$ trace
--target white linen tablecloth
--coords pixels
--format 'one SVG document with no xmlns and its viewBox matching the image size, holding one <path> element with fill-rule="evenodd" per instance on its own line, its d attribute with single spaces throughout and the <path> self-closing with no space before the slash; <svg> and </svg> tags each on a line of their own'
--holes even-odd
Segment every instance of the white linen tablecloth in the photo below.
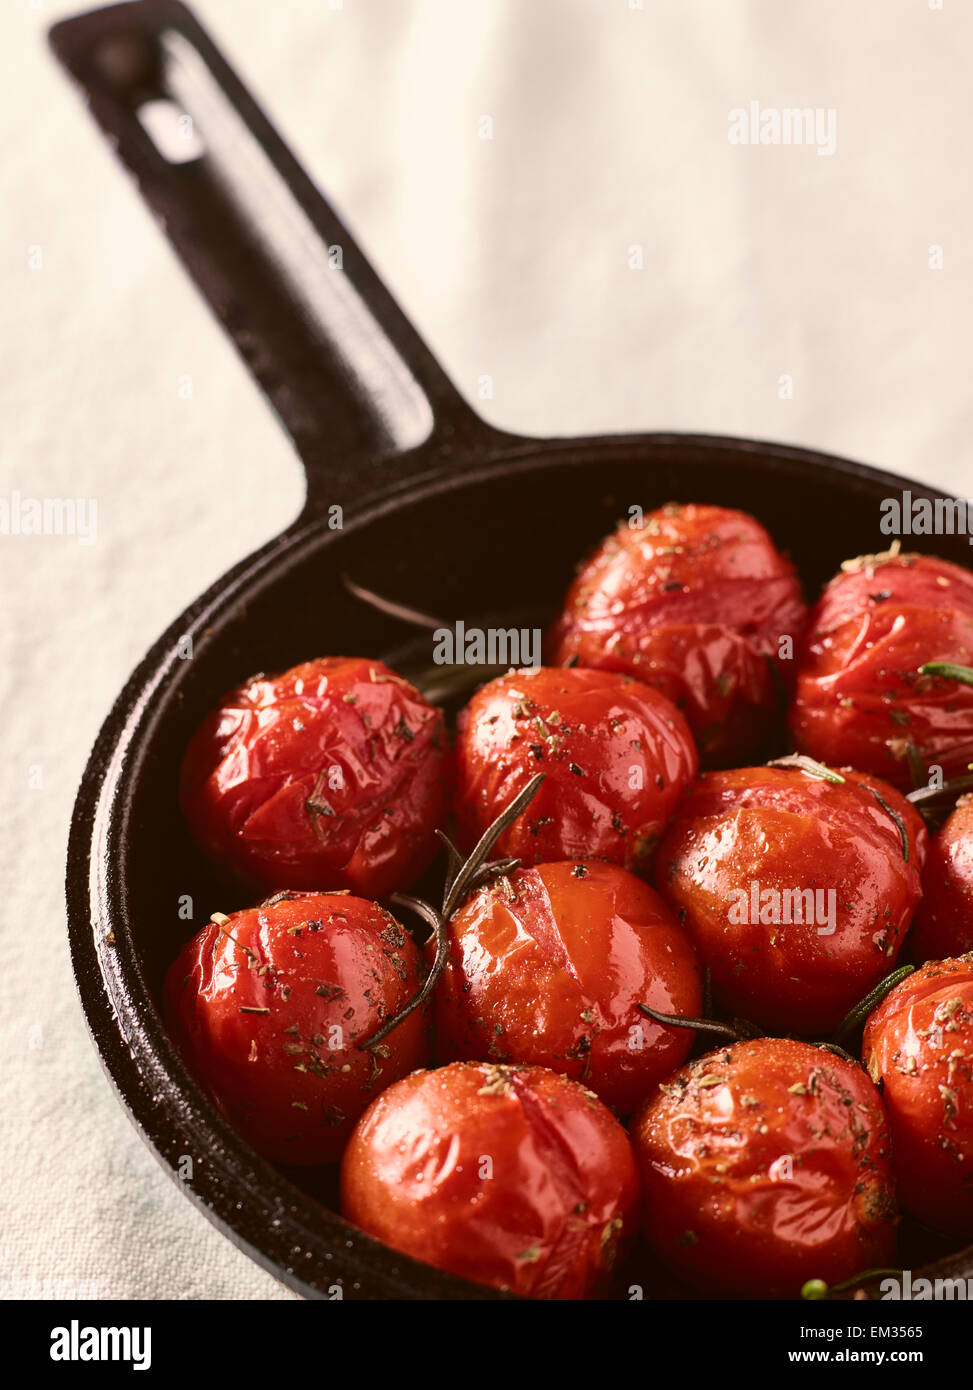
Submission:
<svg viewBox="0 0 973 1390">
<path fill-rule="evenodd" d="M 497 424 L 537 434 L 669 428 L 786 439 L 881 464 L 970 495 L 973 185 L 968 177 L 973 5 L 916 0 L 412 0 L 198 0 L 197 11 L 335 202 L 465 394 L 490 376 L 494 394 L 478 405 Z M 304 483 L 288 444 L 45 48 L 45 27 L 76 7 L 48 0 L 8 0 L 0 10 L 3 250 L 2 467 L 0 497 L 96 498 L 97 538 L 0 535 L 2 857 L 0 1292 L 5 1296 L 290 1297 L 214 1231 L 165 1177 L 115 1102 L 85 1033 L 68 963 L 62 888 L 65 837 L 76 785 L 100 721 L 142 651 L 198 592 L 297 514 Z M 754 103 L 836 111 L 835 151 L 730 143 L 728 112 Z"/>
</svg>

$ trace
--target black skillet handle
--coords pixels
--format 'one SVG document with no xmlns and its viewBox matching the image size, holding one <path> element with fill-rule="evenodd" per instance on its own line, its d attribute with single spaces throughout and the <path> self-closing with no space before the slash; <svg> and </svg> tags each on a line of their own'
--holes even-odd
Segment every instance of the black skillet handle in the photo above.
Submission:
<svg viewBox="0 0 973 1390">
<path fill-rule="evenodd" d="M 201 291 L 271 401 L 308 469 L 308 506 L 343 499 L 352 486 L 394 484 L 397 458 L 437 459 L 491 432 L 464 402 L 356 246 L 347 231 L 189 10 L 176 0 L 139 0 L 83 14 L 55 25 L 49 39 L 56 55 L 83 89 L 92 112 Z M 174 149 L 163 155 L 149 118 L 162 115 L 170 118 Z"/>
</svg>

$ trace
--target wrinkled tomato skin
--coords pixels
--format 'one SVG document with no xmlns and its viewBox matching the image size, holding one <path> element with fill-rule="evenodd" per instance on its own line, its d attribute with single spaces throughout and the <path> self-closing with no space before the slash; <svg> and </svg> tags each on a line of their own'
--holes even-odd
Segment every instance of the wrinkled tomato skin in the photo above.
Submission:
<svg viewBox="0 0 973 1390">
<path fill-rule="evenodd" d="M 641 1002 L 660 1012 L 699 1017 L 702 989 L 694 950 L 661 898 L 638 878 L 613 864 L 573 861 L 521 869 L 476 891 L 451 919 L 449 962 L 435 994 L 437 1055 L 443 1062 L 455 1058 L 543 1065 L 581 1082 L 621 1115 L 630 1114 L 652 1086 L 685 1060 L 695 1034 L 661 1026 L 636 1011 Z"/>
<path fill-rule="evenodd" d="M 923 894 L 909 940 L 909 957 L 920 963 L 930 960 L 941 960 L 973 951 L 973 796 L 964 796 L 958 802 L 955 809 L 932 840 L 923 873 Z"/>
<path fill-rule="evenodd" d="M 844 784 L 835 784 L 789 768 L 755 767 L 706 773 L 682 802 L 658 853 L 655 884 L 695 943 L 701 966 L 710 968 L 715 1001 L 726 1011 L 770 1029 L 818 1036 L 834 1028 L 857 1002 L 892 969 L 921 895 L 920 873 L 929 837 L 918 813 L 899 793 L 876 778 L 843 769 Z M 816 889 L 823 895 L 814 921 L 754 921 L 751 884 L 778 895 L 757 904 L 783 917 L 788 893 Z M 900 817 L 907 832 L 909 855 L 905 860 L 899 827 L 868 788 L 873 788 Z M 828 890 L 834 890 L 834 932 L 818 932 L 830 926 Z"/>
<path fill-rule="evenodd" d="M 642 682 L 610 672 L 545 667 L 511 672 L 481 688 L 461 713 L 458 719 L 456 821 L 461 844 L 468 850 L 537 772 L 546 776 L 530 804 L 497 841 L 496 855 L 516 856 L 527 865 L 576 858 L 609 860 L 637 872 L 648 867 L 663 829 L 682 791 L 696 777 L 697 756 L 686 722 L 670 702 Z"/>
<path fill-rule="evenodd" d="M 422 1010 L 413 1011 L 372 1053 L 359 1047 L 418 992 L 426 973 L 420 951 L 390 913 L 372 902 L 342 894 L 293 893 L 208 924 L 185 946 L 167 974 L 163 1005 L 170 1032 L 189 1066 L 233 1126 L 263 1157 L 298 1166 L 336 1162 L 358 1116 L 382 1088 L 428 1061 L 427 1021 Z"/>
<path fill-rule="evenodd" d="M 184 813 L 198 841 L 213 856 L 259 888 L 343 889 L 376 898 L 410 885 L 436 854 L 435 831 L 448 810 L 450 767 L 442 712 L 432 707 L 417 690 L 376 660 L 337 657 L 312 660 L 275 677 L 257 677 L 227 695 L 200 727 L 187 750 L 181 772 L 180 795 Z"/>
<path fill-rule="evenodd" d="M 973 687 L 943 677 L 918 674 L 923 664 L 946 661 L 964 665 L 973 664 L 973 573 L 930 555 L 870 557 L 832 579 L 814 609 L 800 660 L 789 726 L 800 750 L 834 765 L 847 764 L 878 775 L 905 791 L 912 787 L 906 749 L 914 743 L 925 766 L 941 765 L 946 778 L 964 773 L 973 758 Z"/>
<path fill-rule="evenodd" d="M 736 1297 L 798 1297 L 803 1283 L 813 1277 L 834 1285 L 869 1268 L 892 1264 L 896 1245 L 896 1212 L 887 1123 L 879 1093 L 861 1069 L 822 1049 L 795 1040 L 764 1038 L 732 1045 L 689 1063 L 651 1096 L 632 1125 L 632 1139 L 643 1179 L 646 1239 L 662 1260 L 701 1292 Z"/>
<path fill-rule="evenodd" d="M 542 1068 L 456 1062 L 438 1070 L 415 1073 L 386 1090 L 363 1115 L 350 1140 L 341 1167 L 342 1216 L 388 1246 L 452 1274 L 524 1296 L 541 1299 L 578 1299 L 607 1289 L 615 1262 L 637 1230 L 640 1212 L 639 1180 L 631 1145 L 622 1126 L 594 1095 L 567 1078 Z"/>
<path fill-rule="evenodd" d="M 950 1234 L 973 1239 L 973 954 L 926 964 L 891 991 L 867 1021 L 863 1039 L 863 1058 L 871 1079 L 881 1084 L 890 1126 L 900 1198 L 903 1208 L 928 1224 Z"/>
<path fill-rule="evenodd" d="M 669 506 L 646 514 L 638 528 L 623 522 L 581 567 L 547 642 L 552 665 L 575 659 L 583 666 L 627 672 L 661 691 L 681 709 L 690 726 L 704 767 L 738 764 L 761 752 L 781 711 L 781 695 L 793 687 L 794 653 L 806 623 L 807 609 L 792 565 L 775 547 L 766 530 L 748 514 L 712 505 Z"/>
</svg>

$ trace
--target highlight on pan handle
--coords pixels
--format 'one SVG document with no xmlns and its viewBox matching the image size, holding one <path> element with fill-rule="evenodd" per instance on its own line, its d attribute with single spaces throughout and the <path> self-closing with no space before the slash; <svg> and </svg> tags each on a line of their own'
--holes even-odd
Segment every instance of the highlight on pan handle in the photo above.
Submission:
<svg viewBox="0 0 973 1390">
<path fill-rule="evenodd" d="M 354 243 L 347 230 L 188 9 L 176 0 L 135 0 L 67 19 L 52 28 L 49 40 L 56 55 L 84 91 L 91 110 L 199 288 L 266 393 L 298 449 L 308 473 L 309 505 L 324 487 L 355 478 L 370 460 L 392 458 L 431 442 L 447 450 L 469 434 L 490 433 L 457 392 Z"/>
</svg>

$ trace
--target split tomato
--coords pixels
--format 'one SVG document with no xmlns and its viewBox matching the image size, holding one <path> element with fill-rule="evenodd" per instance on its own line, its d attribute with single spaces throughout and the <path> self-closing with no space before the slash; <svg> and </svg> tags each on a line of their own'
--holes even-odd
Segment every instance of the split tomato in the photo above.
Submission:
<svg viewBox="0 0 973 1390">
<path fill-rule="evenodd" d="M 669 700 L 641 682 L 613 672 L 543 667 L 512 672 L 484 686 L 461 713 L 458 722 L 456 819 L 462 844 L 468 849 L 538 772 L 546 777 L 526 812 L 497 841 L 497 851 L 530 864 L 576 858 L 606 859 L 633 870 L 645 869 L 681 793 L 697 774 L 697 756 L 686 722 Z"/>
<path fill-rule="evenodd" d="M 637 1230 L 640 1202 L 638 1173 L 626 1131 L 594 1095 L 570 1079 L 540 1067 L 512 1067 L 483 1063 L 455 1063 L 437 1070 L 416 1072 L 383 1092 L 362 1116 L 348 1145 L 341 1168 L 341 1208 L 346 1219 L 390 1247 L 453 1274 L 527 1297 L 570 1300 L 605 1289 L 617 1257 Z"/>
<path fill-rule="evenodd" d="M 863 1057 L 871 1078 L 882 1086 L 892 1137 L 900 1198 L 904 1208 L 930 1225 L 957 1236 L 973 1238 L 973 953 L 961 957 L 928 963 L 898 984 L 867 1020 L 863 1041 Z"/>
<path fill-rule="evenodd" d="M 726 1010 L 770 1029 L 818 1035 L 831 1029 L 893 966 L 921 895 L 920 875 L 929 837 L 917 812 L 899 793 L 876 778 L 865 778 L 853 771 L 816 776 L 797 767 L 768 766 L 706 773 L 682 802 L 656 857 L 656 884 L 694 941 L 702 965 L 710 968 L 715 1000 Z"/>
<path fill-rule="evenodd" d="M 733 1297 L 797 1297 L 810 1276 L 832 1284 L 893 1260 L 896 1242 L 896 1211 L 887 1122 L 879 1092 L 860 1068 L 822 1049 L 794 1040 L 763 1038 L 717 1050 L 689 1064 L 660 1086 L 633 1123 L 632 1138 L 644 1182 L 646 1239 L 663 1261 L 701 1291 Z"/>
<path fill-rule="evenodd" d="M 686 1059 L 694 1033 L 665 1027 L 638 1013 L 639 1002 L 659 1011 L 698 1017 L 701 1005 L 700 979 L 693 948 L 661 898 L 639 879 L 614 864 L 575 861 L 526 867 L 476 890 L 449 922 L 450 955 L 436 994 L 437 1055 L 444 1061 L 456 1058 L 543 1065 L 581 1081 L 621 1114 L 629 1114 L 653 1085 Z"/>
<path fill-rule="evenodd" d="M 419 1009 L 411 1014 L 372 1050 L 361 1046 L 418 993 L 424 974 L 421 952 L 393 916 L 376 904 L 344 893 L 282 893 L 262 905 L 225 916 L 217 914 L 184 948 L 167 974 L 164 1009 L 171 1033 L 190 1067 L 232 1124 L 261 1154 L 276 1161 L 304 1165 L 337 1161 L 358 1115 L 381 1088 L 427 1062 L 427 1023 Z"/>
<path fill-rule="evenodd" d="M 181 801 L 189 824 L 205 850 L 262 888 L 348 889 L 372 898 L 409 886 L 436 853 L 435 829 L 442 823 L 448 802 L 448 763 L 443 716 L 414 687 L 376 660 L 334 657 L 306 662 L 278 676 L 257 676 L 225 697 L 199 728 L 186 753 L 181 774 Z"/>
<path fill-rule="evenodd" d="M 814 609 L 800 662 L 790 725 L 797 746 L 814 757 L 872 772 L 906 791 L 912 786 L 909 749 L 926 769 L 938 765 L 946 778 L 965 772 L 973 757 L 973 687 L 951 676 L 921 671 L 924 666 L 941 664 L 968 665 L 973 661 L 973 572 L 931 556 L 890 552 L 850 561 L 830 583 Z"/>
<path fill-rule="evenodd" d="M 776 548 L 768 533 L 751 515 L 717 506 L 672 504 L 619 526 L 580 568 L 549 641 L 552 664 L 575 659 L 583 666 L 628 672 L 661 691 L 681 709 L 691 727 L 704 767 L 744 762 L 764 747 L 782 708 L 782 696 L 793 684 L 795 649 L 808 614 L 792 564 Z"/>
</svg>

